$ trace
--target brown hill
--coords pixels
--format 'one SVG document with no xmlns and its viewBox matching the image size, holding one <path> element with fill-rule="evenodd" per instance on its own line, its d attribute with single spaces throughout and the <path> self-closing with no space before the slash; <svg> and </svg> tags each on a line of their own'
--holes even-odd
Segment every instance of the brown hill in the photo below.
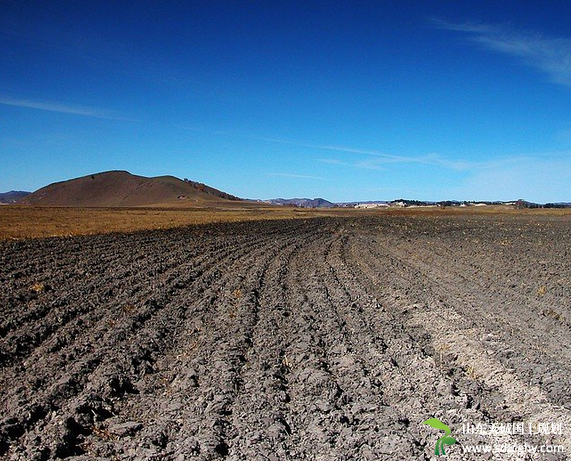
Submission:
<svg viewBox="0 0 571 461">
<path fill-rule="evenodd" d="M 4 193 L 0 193 L 0 204 L 12 204 L 17 202 L 30 194 L 30 192 L 22 191 L 11 191 Z"/>
<path fill-rule="evenodd" d="M 186 180 L 182 180 L 172 176 L 146 177 L 134 175 L 126 171 L 109 171 L 51 184 L 40 189 L 18 202 L 24 204 L 44 206 L 99 207 L 119 207 L 169 205 L 191 205 L 200 202 L 211 202 L 233 200 L 241 200 L 236 197 L 200 183 Z"/>
</svg>

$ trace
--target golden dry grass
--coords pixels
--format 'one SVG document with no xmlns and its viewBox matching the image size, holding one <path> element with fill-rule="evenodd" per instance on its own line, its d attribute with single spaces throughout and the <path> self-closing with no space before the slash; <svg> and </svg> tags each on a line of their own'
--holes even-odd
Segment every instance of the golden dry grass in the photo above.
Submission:
<svg viewBox="0 0 571 461">
<path fill-rule="evenodd" d="M 431 216 L 451 215 L 471 213 L 479 214 L 502 213 L 530 215 L 549 215 L 571 217 L 571 210 L 514 210 L 508 207 L 452 208 L 441 209 L 435 208 L 378 209 L 364 210 L 340 208 L 334 209 L 304 209 L 288 207 L 275 207 L 256 204 L 241 203 L 229 206 L 227 202 L 208 206 L 191 208 L 70 208 L 62 207 L 0 206 L 0 239 L 16 239 L 98 234 L 116 232 L 131 232 L 149 229 L 165 229 L 204 223 L 275 219 L 293 219 L 332 216 L 420 215 Z"/>
<path fill-rule="evenodd" d="M 163 208 L 82 208 L 15 206 L 1 206 L 0 211 L 0 239 L 16 239 L 61 236 L 86 235 L 116 232 L 130 232 L 148 229 L 166 229 L 195 224 L 271 219 L 285 219 L 315 216 L 323 214 L 312 210 L 300 210 L 283 207 L 231 207 Z"/>
</svg>

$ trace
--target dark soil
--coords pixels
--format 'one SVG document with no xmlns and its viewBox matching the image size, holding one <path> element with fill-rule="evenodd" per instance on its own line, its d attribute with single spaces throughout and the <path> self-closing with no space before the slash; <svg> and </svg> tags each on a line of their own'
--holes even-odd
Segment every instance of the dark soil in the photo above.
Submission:
<svg viewBox="0 0 571 461">
<path fill-rule="evenodd" d="M 439 432 L 421 423 L 434 416 L 449 425 L 458 443 L 447 448 L 448 459 L 567 459 L 570 453 L 571 399 L 571 224 L 567 217 L 462 215 L 451 217 L 396 217 L 296 220 L 198 226 L 176 230 L 0 243 L 0 460 L 132 460 L 359 460 L 432 459 Z M 478 436 L 461 433 L 462 423 L 515 422 L 562 422 L 563 435 L 507 436 L 494 442 L 564 445 L 566 452 L 554 455 L 462 455 L 463 445 L 493 442 Z"/>
</svg>

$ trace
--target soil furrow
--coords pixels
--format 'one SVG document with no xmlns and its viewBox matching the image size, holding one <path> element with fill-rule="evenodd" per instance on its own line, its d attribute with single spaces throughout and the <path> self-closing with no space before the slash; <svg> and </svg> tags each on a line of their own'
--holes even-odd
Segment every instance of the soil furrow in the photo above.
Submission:
<svg viewBox="0 0 571 461">
<path fill-rule="evenodd" d="M 85 351 L 94 358 L 81 361 L 80 371 L 73 371 L 77 366 L 66 370 L 65 362 L 48 367 L 49 370 L 60 370 L 62 365 L 61 379 L 50 377 L 43 378 L 40 382 L 34 381 L 36 387 L 41 386 L 43 381 L 56 381 L 57 385 L 46 393 L 42 398 L 36 399 L 47 403 L 40 403 L 41 408 L 52 410 L 59 408 L 58 398 L 69 398 L 79 394 L 86 385 L 89 379 L 103 381 L 105 387 L 109 387 L 108 391 L 103 392 L 111 395 L 115 392 L 112 387 L 132 388 L 132 384 L 124 380 L 117 385 L 115 376 L 126 372 L 131 364 L 119 364 L 125 360 L 113 361 L 105 360 L 105 356 L 112 355 L 104 348 L 100 348 L 90 353 L 93 344 L 82 343 L 84 350 L 77 351 L 76 355 L 68 354 L 54 356 L 58 360 L 67 357 L 81 356 Z M 157 296 L 141 308 L 143 311 L 125 317 L 134 317 L 128 322 L 123 321 L 118 325 L 104 325 L 100 339 L 103 344 L 113 344 L 115 351 L 121 342 L 125 343 L 129 337 L 145 323 L 165 307 L 169 297 L 161 299 L 161 290 L 156 290 Z M 140 349 L 138 355 L 134 355 L 124 351 L 120 357 L 130 357 L 131 362 L 140 354 L 147 356 L 158 347 L 154 345 L 141 352 Z M 240 244 L 234 251 L 234 258 L 229 258 L 242 264 L 240 253 L 249 252 L 249 247 Z M 8 418 L 11 427 L 29 427 L 30 421 L 19 423 L 12 418 Z M 107 321 L 116 322 L 108 313 L 105 317 Z M 98 371 L 97 376 L 88 378 L 97 367 Z M 140 329 L 137 334 L 140 341 L 141 335 Z M 105 367 L 101 368 L 101 362 L 105 362 Z M 31 407 L 39 405 L 32 402 Z M 157 336 L 157 332 L 153 331 L 153 335 Z M 121 389 L 119 393 L 126 393 Z M 63 384 L 59 383 L 65 378 Z M 212 271 L 218 271 L 217 267 Z M 19 432 L 13 429 L 12 432 Z M 267 245 L 271 247 L 271 242 Z"/>
</svg>

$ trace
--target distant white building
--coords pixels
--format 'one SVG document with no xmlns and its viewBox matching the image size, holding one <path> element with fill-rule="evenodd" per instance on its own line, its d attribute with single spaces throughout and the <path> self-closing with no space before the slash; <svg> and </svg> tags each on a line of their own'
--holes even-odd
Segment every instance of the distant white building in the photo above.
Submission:
<svg viewBox="0 0 571 461">
<path fill-rule="evenodd" d="M 366 209 L 378 208 L 383 207 L 389 207 L 389 205 L 385 203 L 360 203 L 356 205 L 355 204 L 355 208 Z"/>
</svg>

